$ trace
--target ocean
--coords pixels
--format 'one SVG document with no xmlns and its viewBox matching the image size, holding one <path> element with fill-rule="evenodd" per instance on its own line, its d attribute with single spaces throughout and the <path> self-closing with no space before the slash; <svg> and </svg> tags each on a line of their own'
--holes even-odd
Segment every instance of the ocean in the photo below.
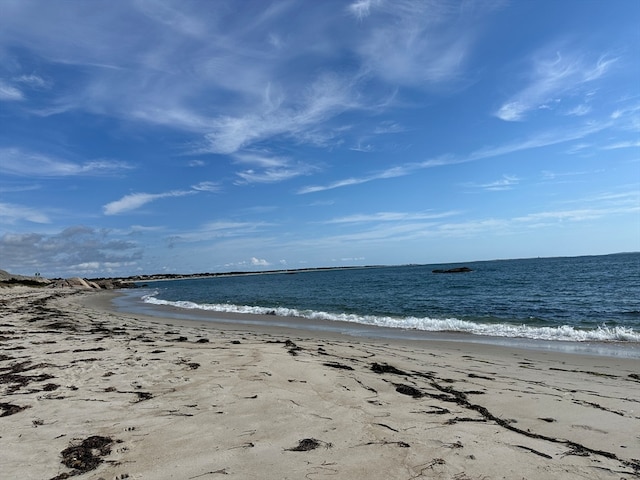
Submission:
<svg viewBox="0 0 640 480">
<path fill-rule="evenodd" d="M 132 299 L 138 302 L 138 312 L 145 304 L 151 314 L 188 317 L 190 312 L 198 312 L 198 318 L 216 321 L 228 313 L 242 313 L 247 319 L 243 323 L 264 323 L 281 326 L 284 319 L 294 319 L 296 328 L 326 329 L 358 335 L 393 336 L 399 332 L 440 332 L 464 334 L 468 338 L 503 338 L 569 342 L 584 342 L 640 344 L 640 252 L 611 255 L 486 261 L 458 264 L 387 266 L 209 277 L 151 282 L 138 289 L 128 291 L 119 308 L 132 310 Z M 436 269 L 447 269 L 467 266 L 473 271 L 464 273 L 432 273 Z"/>
</svg>

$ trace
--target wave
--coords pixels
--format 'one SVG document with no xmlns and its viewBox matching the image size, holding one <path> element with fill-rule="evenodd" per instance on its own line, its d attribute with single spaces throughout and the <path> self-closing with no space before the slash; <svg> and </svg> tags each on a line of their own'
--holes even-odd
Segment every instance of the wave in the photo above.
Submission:
<svg viewBox="0 0 640 480">
<path fill-rule="evenodd" d="M 405 317 L 399 318 L 384 316 L 350 314 L 344 313 L 339 314 L 309 310 L 300 310 L 282 307 L 270 308 L 266 307 L 228 304 L 200 304 L 188 301 L 169 301 L 156 298 L 153 294 L 143 296 L 142 300 L 149 304 L 170 306 L 185 309 L 256 315 L 273 315 L 283 317 L 292 317 L 353 323 L 382 327 L 435 332 L 455 332 L 497 337 L 511 337 L 541 340 L 571 341 L 584 342 L 588 341 L 605 342 L 640 342 L 640 333 L 631 328 L 619 326 L 609 327 L 602 325 L 594 329 L 577 329 L 569 325 L 536 327 L 520 324 L 498 323 L 480 323 L 454 318 Z"/>
</svg>

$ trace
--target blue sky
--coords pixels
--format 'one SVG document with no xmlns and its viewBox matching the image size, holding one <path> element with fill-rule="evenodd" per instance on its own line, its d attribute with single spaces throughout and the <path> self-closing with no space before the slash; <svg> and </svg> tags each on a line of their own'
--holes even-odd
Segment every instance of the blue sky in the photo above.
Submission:
<svg viewBox="0 0 640 480">
<path fill-rule="evenodd" d="M 141 273 L 188 273 L 352 265 L 458 262 L 488 259 L 597 254 L 640 250 L 640 1 L 441 1 L 437 0 L 273 1 L 136 0 L 123 2 L 0 0 L 0 249 L 0 268 L 13 272 L 49 276 L 120 276 Z"/>
</svg>

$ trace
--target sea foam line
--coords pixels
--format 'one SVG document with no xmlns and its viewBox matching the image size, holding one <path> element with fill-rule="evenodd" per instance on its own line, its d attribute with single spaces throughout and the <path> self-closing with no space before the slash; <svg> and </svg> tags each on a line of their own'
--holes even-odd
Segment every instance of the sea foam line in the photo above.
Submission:
<svg viewBox="0 0 640 480">
<path fill-rule="evenodd" d="M 453 318 L 442 319 L 425 317 L 411 317 L 397 318 L 385 316 L 361 315 L 343 313 L 339 314 L 308 310 L 302 311 L 295 309 L 282 307 L 270 308 L 265 307 L 229 304 L 200 304 L 188 301 L 169 301 L 156 298 L 152 295 L 144 295 L 142 299 L 146 304 L 163 305 L 186 309 L 210 311 L 224 313 L 233 313 L 257 315 L 274 315 L 284 317 L 296 317 L 317 320 L 337 321 L 362 324 L 381 327 L 438 332 L 458 332 L 497 337 L 515 337 L 542 340 L 573 341 L 583 342 L 596 341 L 640 342 L 640 333 L 630 328 L 621 326 L 611 327 L 604 325 L 589 330 L 579 329 L 566 325 L 555 327 L 533 327 L 522 324 L 518 325 L 502 323 L 484 324 Z"/>
</svg>

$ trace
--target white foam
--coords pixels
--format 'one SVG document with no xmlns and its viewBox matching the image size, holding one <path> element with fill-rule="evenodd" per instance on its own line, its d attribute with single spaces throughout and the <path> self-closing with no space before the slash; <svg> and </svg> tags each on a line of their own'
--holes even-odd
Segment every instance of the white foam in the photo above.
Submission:
<svg viewBox="0 0 640 480">
<path fill-rule="evenodd" d="M 441 319 L 425 317 L 421 318 L 413 317 L 396 318 L 386 316 L 360 315 L 343 313 L 339 314 L 310 310 L 302 311 L 295 309 L 281 307 L 273 308 L 228 304 L 202 304 L 186 301 L 168 301 L 155 298 L 156 293 L 141 297 L 145 303 L 216 312 L 265 315 L 275 315 L 283 317 L 294 317 L 355 323 L 383 327 L 436 332 L 460 332 L 486 336 L 527 338 L 541 340 L 576 341 L 580 342 L 597 341 L 640 342 L 640 333 L 628 327 L 609 327 L 603 325 L 591 330 L 579 329 L 566 325 L 555 327 L 538 327 L 501 323 L 484 324 L 452 318 Z"/>
</svg>

